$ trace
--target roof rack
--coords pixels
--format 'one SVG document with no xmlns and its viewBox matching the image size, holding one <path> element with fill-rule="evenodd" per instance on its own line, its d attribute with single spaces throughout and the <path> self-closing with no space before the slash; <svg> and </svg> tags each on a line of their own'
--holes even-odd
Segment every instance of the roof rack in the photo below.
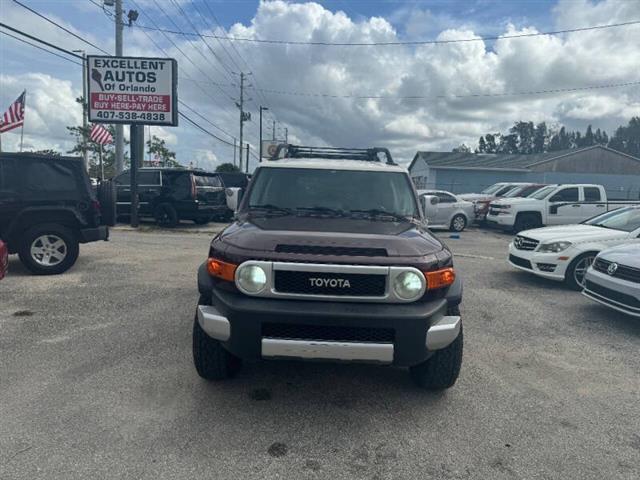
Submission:
<svg viewBox="0 0 640 480">
<path fill-rule="evenodd" d="M 279 144 L 277 150 L 270 160 L 277 160 L 281 158 L 310 158 L 333 159 L 355 160 L 381 162 L 381 153 L 386 157 L 386 164 L 391 165 L 396 165 L 392 158 L 390 151 L 386 148 L 375 147 L 366 149 L 350 148 L 326 147 L 315 147 L 286 144 Z"/>
</svg>

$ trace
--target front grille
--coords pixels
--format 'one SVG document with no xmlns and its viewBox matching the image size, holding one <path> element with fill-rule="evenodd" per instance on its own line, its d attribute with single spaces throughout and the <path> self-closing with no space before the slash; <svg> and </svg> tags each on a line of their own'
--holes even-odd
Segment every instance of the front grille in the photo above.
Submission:
<svg viewBox="0 0 640 480">
<path fill-rule="evenodd" d="M 593 264 L 593 268 L 597 271 L 611 276 L 617 278 L 636 283 L 640 283 L 640 269 L 617 264 L 617 268 L 612 275 L 607 271 L 613 262 L 599 258 L 597 258 Z"/>
<path fill-rule="evenodd" d="M 630 295 L 625 294 L 612 289 L 607 288 L 588 280 L 586 282 L 586 289 L 605 298 L 628 306 L 633 308 L 640 309 L 640 300 Z"/>
<path fill-rule="evenodd" d="M 529 260 L 528 260 L 512 255 L 509 256 L 509 261 L 515 265 L 521 266 L 521 267 L 529 269 L 532 269 L 532 266 Z"/>
<path fill-rule="evenodd" d="M 557 264 L 541 263 L 537 263 L 536 265 L 540 271 L 547 272 L 554 272 L 556 268 Z"/>
<path fill-rule="evenodd" d="M 326 341 L 372 342 L 379 343 L 394 343 L 394 330 L 386 328 L 353 327 L 341 326 L 307 325 L 301 324 L 268 323 L 262 324 L 262 336 L 272 338 Z"/>
<path fill-rule="evenodd" d="M 523 236 L 517 235 L 514 240 L 514 247 L 519 250 L 531 251 L 535 250 L 539 243 L 539 241 Z"/>
<path fill-rule="evenodd" d="M 386 275 L 374 274 L 343 274 L 324 272 L 311 272 L 276 270 L 274 274 L 274 287 L 277 292 L 299 294 L 369 297 L 384 297 L 386 290 Z"/>
<path fill-rule="evenodd" d="M 351 256 L 365 256 L 370 257 L 383 256 L 387 257 L 387 250 L 383 248 L 342 247 L 315 245 L 294 245 L 280 244 L 276 246 L 275 251 L 279 253 L 304 254 L 311 255 Z"/>
</svg>

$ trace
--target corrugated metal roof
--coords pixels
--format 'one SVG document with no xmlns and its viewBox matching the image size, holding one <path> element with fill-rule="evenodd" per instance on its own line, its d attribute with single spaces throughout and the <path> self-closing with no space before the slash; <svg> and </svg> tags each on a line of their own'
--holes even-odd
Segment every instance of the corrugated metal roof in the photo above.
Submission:
<svg viewBox="0 0 640 480">
<path fill-rule="evenodd" d="M 413 160 L 419 159 L 424 161 L 431 167 L 448 167 L 500 169 L 525 169 L 534 164 L 547 161 L 564 155 L 568 153 L 574 153 L 580 150 L 573 149 L 563 150 L 540 154 L 484 154 L 449 152 L 418 152 Z"/>
</svg>

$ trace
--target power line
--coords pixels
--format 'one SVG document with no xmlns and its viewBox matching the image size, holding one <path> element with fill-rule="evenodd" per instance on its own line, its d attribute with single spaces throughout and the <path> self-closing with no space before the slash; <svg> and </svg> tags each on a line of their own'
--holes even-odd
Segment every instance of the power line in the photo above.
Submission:
<svg viewBox="0 0 640 480">
<path fill-rule="evenodd" d="M 72 52 L 38 38 L 25 33 L 1 23 L 0 22 L 0 27 L 7 28 L 38 42 L 66 53 L 74 57 L 82 59 L 82 57 Z M 50 51 L 32 43 L 0 30 L 0 32 L 17 40 L 28 44 L 45 52 L 75 64 L 82 66 L 82 64 L 51 51 Z M 181 116 L 191 123 L 203 132 L 208 134 L 214 138 L 227 145 L 233 146 L 233 144 L 225 140 L 210 132 L 187 116 L 182 112 L 178 111 L 179 115 Z M 233 136 L 205 118 L 194 109 L 184 102 L 179 99 L 179 103 L 206 121 L 213 126 L 232 138 Z"/>
<path fill-rule="evenodd" d="M 66 28 L 42 14 L 36 11 L 24 4 L 17 0 L 12 0 L 17 4 L 22 7 L 41 18 L 52 24 L 80 40 L 86 44 L 91 46 L 101 52 L 107 55 L 112 55 L 108 52 L 77 34 Z"/>
<path fill-rule="evenodd" d="M 83 57 L 73 52 L 48 42 L 26 33 L 22 31 L 0 22 L 0 26 L 7 29 L 33 40 L 69 55 L 77 58 L 82 59 Z"/>
<path fill-rule="evenodd" d="M 234 136 L 223 129 L 214 123 L 209 120 L 201 114 L 185 103 L 181 100 L 177 100 L 180 104 L 188 109 L 203 120 L 211 125 L 215 128 L 231 138 L 235 138 Z"/>
<path fill-rule="evenodd" d="M 60 58 L 80 66 L 84 65 L 71 59 L 59 54 L 46 49 L 28 41 L 20 38 L 9 33 L 4 31 L 0 30 L 0 33 L 4 34 L 18 41 L 22 42 L 52 55 L 54 55 Z"/>
<path fill-rule="evenodd" d="M 270 39 L 261 39 L 210 34 L 203 34 L 204 37 L 223 39 L 236 42 L 240 42 L 281 45 L 300 45 L 323 46 L 394 46 L 437 45 L 459 43 L 496 40 L 533 37 L 549 35 L 555 35 L 627 26 L 640 24 L 640 20 L 611 24 L 607 24 L 576 28 L 552 31 L 488 36 L 460 39 L 440 40 L 410 41 L 376 42 L 333 42 L 311 41 L 301 41 Z M 195 35 L 186 32 L 166 30 L 160 30 L 169 33 L 179 35 Z M 135 24 L 138 28 L 154 30 L 154 28 L 139 24 Z"/>
<path fill-rule="evenodd" d="M 203 132 L 207 134 L 216 139 L 222 143 L 226 144 L 226 145 L 234 147 L 235 146 L 234 144 L 223 139 L 219 137 L 213 133 L 209 131 L 200 125 L 185 114 L 183 112 L 179 112 L 179 115 L 189 122 L 194 126 Z"/>
</svg>

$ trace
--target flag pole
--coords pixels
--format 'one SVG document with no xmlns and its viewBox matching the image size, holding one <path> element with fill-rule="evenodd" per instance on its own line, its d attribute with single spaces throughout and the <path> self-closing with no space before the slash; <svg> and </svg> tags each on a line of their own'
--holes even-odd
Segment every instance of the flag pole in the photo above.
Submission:
<svg viewBox="0 0 640 480">
<path fill-rule="evenodd" d="M 104 175 L 103 156 L 103 146 L 104 145 L 100 144 L 99 153 L 99 161 L 101 176 L 101 181 L 104 181 Z"/>
<path fill-rule="evenodd" d="M 20 151 L 21 153 L 23 150 L 23 143 L 24 123 L 24 118 L 26 115 L 26 88 L 23 93 L 24 93 L 23 105 L 22 106 L 24 112 L 22 121 L 21 130 Z"/>
</svg>

